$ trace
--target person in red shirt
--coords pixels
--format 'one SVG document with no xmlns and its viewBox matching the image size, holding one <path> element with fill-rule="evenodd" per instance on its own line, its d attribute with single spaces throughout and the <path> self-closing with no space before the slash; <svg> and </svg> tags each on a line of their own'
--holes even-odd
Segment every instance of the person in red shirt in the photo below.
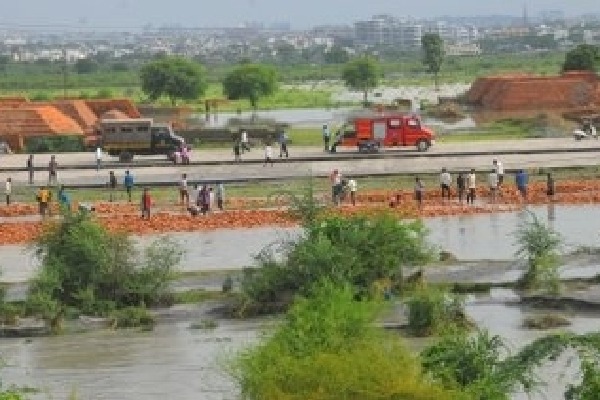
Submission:
<svg viewBox="0 0 600 400">
<path fill-rule="evenodd" d="M 152 202 L 152 199 L 148 188 L 144 188 L 142 196 L 141 203 L 142 219 L 150 219 Z"/>
</svg>

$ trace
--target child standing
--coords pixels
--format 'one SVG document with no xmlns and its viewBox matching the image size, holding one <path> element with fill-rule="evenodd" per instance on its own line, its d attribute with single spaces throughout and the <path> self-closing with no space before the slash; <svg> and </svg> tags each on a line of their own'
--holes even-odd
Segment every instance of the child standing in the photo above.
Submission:
<svg viewBox="0 0 600 400">
<path fill-rule="evenodd" d="M 151 196 L 148 188 L 144 188 L 141 200 L 141 207 L 142 219 L 150 219 L 152 202 Z"/>
</svg>

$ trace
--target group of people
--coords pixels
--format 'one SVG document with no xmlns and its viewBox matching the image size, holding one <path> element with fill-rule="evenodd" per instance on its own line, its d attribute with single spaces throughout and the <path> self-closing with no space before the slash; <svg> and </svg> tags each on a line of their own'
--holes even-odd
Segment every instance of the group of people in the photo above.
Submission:
<svg viewBox="0 0 600 400">
<path fill-rule="evenodd" d="M 57 173 L 58 169 L 58 164 L 55 155 L 52 155 L 47 167 L 48 177 L 48 184 L 58 184 L 58 177 Z M 28 174 L 28 181 L 30 185 L 34 185 L 34 177 L 36 168 L 34 164 L 34 155 L 30 154 L 26 162 L 26 167 Z"/>
<path fill-rule="evenodd" d="M 469 204 L 474 204 L 478 185 L 477 180 L 477 175 L 475 169 L 471 169 L 469 173 L 459 172 L 456 178 L 456 194 L 460 203 L 463 203 L 463 199 Z M 489 191 L 489 201 L 494 204 L 500 195 L 502 197 L 502 187 L 504 183 L 505 173 L 503 165 L 500 160 L 494 159 L 492 163 L 492 167 L 487 177 L 487 187 Z M 453 178 L 449 171 L 443 167 L 439 179 L 442 199 L 451 200 L 451 187 L 453 183 Z M 515 185 L 523 201 L 527 200 L 529 177 L 525 170 L 519 169 L 515 174 Z M 415 198 L 419 205 L 422 205 L 424 186 L 420 178 L 416 176 L 415 181 Z M 554 179 L 551 173 L 547 173 L 546 180 L 546 192 L 549 197 L 554 196 L 555 192 L 555 184 Z"/>
<path fill-rule="evenodd" d="M 251 149 L 248 134 L 246 130 L 241 130 L 238 136 L 234 140 L 233 152 L 234 154 L 234 162 L 241 162 L 242 158 L 241 157 L 244 152 L 249 152 Z M 289 144 L 289 137 L 285 129 L 281 129 L 277 139 L 279 146 L 279 158 L 289 158 L 289 152 L 288 148 Z M 263 166 L 269 165 L 273 166 L 274 161 L 273 148 L 271 138 L 267 138 L 264 143 L 264 162 Z"/>
<path fill-rule="evenodd" d="M 196 216 L 200 214 L 205 215 L 216 207 L 223 212 L 224 206 L 224 202 L 225 190 L 222 182 L 216 182 L 215 188 L 208 186 L 208 184 L 196 184 L 194 188 L 194 192 L 192 196 L 193 202 L 190 201 L 189 184 L 187 174 L 183 173 L 179 183 L 179 194 L 180 202 L 184 207 L 185 205 L 192 216 Z"/>
<path fill-rule="evenodd" d="M 344 179 L 341 173 L 338 169 L 334 169 L 330 176 L 330 180 L 332 189 L 332 201 L 334 205 L 339 205 L 345 200 L 347 195 L 349 195 L 349 200 L 352 205 L 356 205 L 356 197 L 358 186 L 356 180 L 351 178 L 349 179 Z"/>
</svg>

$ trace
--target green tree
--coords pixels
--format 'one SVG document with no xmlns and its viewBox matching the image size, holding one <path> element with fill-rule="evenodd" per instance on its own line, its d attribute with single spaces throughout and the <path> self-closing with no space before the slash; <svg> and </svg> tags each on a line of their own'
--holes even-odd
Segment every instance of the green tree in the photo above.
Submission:
<svg viewBox="0 0 600 400">
<path fill-rule="evenodd" d="M 343 47 L 339 46 L 334 46 L 324 53 L 324 59 L 326 63 L 331 64 L 346 64 L 349 60 L 349 55 L 347 51 Z"/>
<path fill-rule="evenodd" d="M 380 69 L 377 61 L 369 57 L 361 57 L 347 62 L 342 72 L 342 77 L 347 87 L 351 88 L 351 89 L 363 92 L 363 103 L 366 107 L 368 104 L 368 93 L 377 86 L 380 76 Z"/>
<path fill-rule="evenodd" d="M 172 105 L 176 105 L 177 100 L 194 100 L 203 95 L 207 87 L 206 76 L 204 68 L 195 62 L 181 57 L 162 57 L 157 60 L 146 64 L 141 69 L 140 74 L 143 92 L 153 101 L 154 101 L 164 96 L 168 97 Z"/>
<path fill-rule="evenodd" d="M 567 53 L 562 68 L 563 71 L 575 71 L 579 70 L 596 71 L 600 62 L 600 47 L 598 46 L 586 44 L 581 44 Z"/>
<path fill-rule="evenodd" d="M 28 301 L 33 311 L 37 312 L 47 317 L 54 317 L 70 306 L 82 312 L 94 315 L 104 315 L 116 309 L 134 306 L 147 306 L 168 303 L 171 297 L 169 283 L 173 277 L 173 268 L 179 263 L 182 253 L 172 241 L 163 239 L 150 246 L 142 255 L 138 255 L 130 238 L 121 234 L 110 233 L 85 213 L 73 214 L 66 211 L 62 220 L 47 227 L 35 245 L 36 254 L 41 259 L 41 268 L 30 286 Z"/>
<path fill-rule="evenodd" d="M 256 109 L 258 102 L 261 97 L 267 96 L 275 92 L 277 88 L 277 74 L 274 68 L 268 66 L 248 63 L 243 63 L 235 68 L 226 75 L 222 83 L 225 95 L 231 100 L 248 99 L 253 109 Z"/>
<path fill-rule="evenodd" d="M 97 71 L 99 66 L 98 62 L 94 60 L 87 58 L 82 58 L 84 59 L 79 59 L 75 62 L 74 67 L 76 73 L 81 74 L 89 74 Z"/>
<path fill-rule="evenodd" d="M 458 391 L 442 388 L 440 384 L 433 382 L 424 374 L 418 362 L 394 335 L 389 334 L 376 327 L 374 321 L 382 305 L 371 301 L 356 301 L 353 287 L 346 285 L 336 285 L 325 279 L 309 291 L 307 297 L 298 299 L 271 337 L 255 348 L 243 352 L 232 368 L 232 375 L 238 380 L 244 400 L 332 400 L 345 399 L 378 400 L 386 399 L 425 400 L 466 399 Z"/>
<path fill-rule="evenodd" d="M 421 40 L 422 46 L 423 59 L 422 60 L 428 72 L 434 74 L 434 80 L 436 91 L 439 87 L 439 74 L 444 58 L 444 44 L 440 35 L 435 33 L 429 33 L 423 35 Z"/>
</svg>

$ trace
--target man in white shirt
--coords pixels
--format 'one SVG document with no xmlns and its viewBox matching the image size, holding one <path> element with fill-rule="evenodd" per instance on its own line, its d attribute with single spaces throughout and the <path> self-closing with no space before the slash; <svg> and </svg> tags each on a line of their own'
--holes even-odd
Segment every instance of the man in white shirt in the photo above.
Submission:
<svg viewBox="0 0 600 400">
<path fill-rule="evenodd" d="M 241 133 L 241 138 L 240 138 L 242 154 L 245 151 L 250 151 L 249 141 L 247 132 L 246 130 L 242 130 Z"/>
<path fill-rule="evenodd" d="M 332 200 L 335 205 L 339 205 L 339 199 L 341 194 L 342 184 L 342 176 L 338 169 L 335 169 L 330 176 L 330 180 L 332 188 Z"/>
<path fill-rule="evenodd" d="M 490 192 L 490 201 L 492 204 L 496 202 L 496 199 L 499 186 L 499 176 L 495 169 L 494 169 L 489 173 L 488 177 L 488 181 Z"/>
<path fill-rule="evenodd" d="M 450 174 L 447 170 L 446 168 L 443 168 L 441 173 L 440 176 L 440 182 L 442 199 L 446 198 L 450 201 L 450 189 L 452 182 L 452 178 Z"/>
<path fill-rule="evenodd" d="M 474 204 L 474 202 L 476 195 L 476 178 L 475 169 L 471 169 L 471 172 L 468 174 L 467 179 L 468 189 L 467 200 L 467 204 Z"/>
<path fill-rule="evenodd" d="M 97 171 L 99 171 L 101 166 L 102 158 L 102 151 L 101 147 L 97 147 L 96 152 L 96 161 Z"/>
<path fill-rule="evenodd" d="M 357 187 L 357 183 L 354 179 L 350 178 L 348 182 L 348 189 L 350 192 L 350 197 L 352 205 L 355 206 L 356 204 L 356 197 Z"/>
<path fill-rule="evenodd" d="M 7 206 L 10 205 L 11 201 L 12 185 L 12 180 L 10 177 L 6 179 L 5 188 L 6 204 Z"/>
<path fill-rule="evenodd" d="M 504 169 L 503 165 L 501 161 L 497 159 L 493 159 L 493 168 L 496 173 L 498 177 L 498 189 L 500 189 L 503 183 L 504 177 Z"/>
<path fill-rule="evenodd" d="M 271 166 L 273 166 L 273 154 L 272 147 L 270 143 L 267 143 L 265 146 L 265 159 L 263 167 L 267 165 L 267 163 L 270 163 Z"/>
</svg>

